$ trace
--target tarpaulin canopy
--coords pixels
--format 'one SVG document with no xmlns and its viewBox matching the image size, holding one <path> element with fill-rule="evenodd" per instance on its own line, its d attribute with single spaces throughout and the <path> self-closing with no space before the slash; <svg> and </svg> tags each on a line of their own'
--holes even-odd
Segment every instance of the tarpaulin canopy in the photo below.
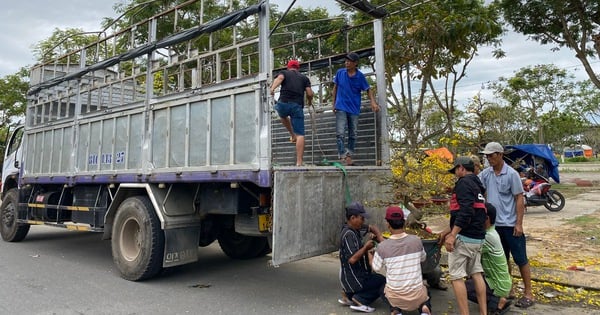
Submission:
<svg viewBox="0 0 600 315">
<path fill-rule="evenodd" d="M 542 160 L 544 168 L 548 174 L 549 177 L 553 179 L 558 183 L 560 182 L 558 169 L 559 161 L 557 160 L 549 146 L 545 144 L 523 144 L 519 145 L 509 145 L 505 146 L 504 158 L 510 164 L 523 161 L 528 167 L 536 167 Z"/>
<path fill-rule="evenodd" d="M 158 40 L 132 49 L 126 52 L 109 58 L 71 73 L 64 76 L 55 78 L 39 84 L 32 86 L 28 92 L 29 95 L 37 94 L 40 90 L 55 86 L 63 82 L 80 78 L 88 73 L 106 68 L 117 64 L 120 62 L 127 61 L 150 53 L 155 50 L 178 44 L 189 40 L 204 34 L 210 33 L 236 24 L 250 16 L 260 11 L 265 2 L 261 1 L 260 3 L 225 15 L 216 19 L 201 25 L 187 29 Z"/>
<path fill-rule="evenodd" d="M 427 150 L 423 151 L 429 156 L 433 156 L 433 155 L 441 157 L 446 159 L 450 162 L 454 162 L 453 161 L 454 158 L 452 153 L 445 147 L 441 147 L 441 148 Z"/>
</svg>

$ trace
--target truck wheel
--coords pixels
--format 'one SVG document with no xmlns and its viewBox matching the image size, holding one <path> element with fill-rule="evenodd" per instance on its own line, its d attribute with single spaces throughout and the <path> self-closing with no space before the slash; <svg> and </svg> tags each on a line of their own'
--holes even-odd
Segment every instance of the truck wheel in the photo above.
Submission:
<svg viewBox="0 0 600 315">
<path fill-rule="evenodd" d="M 160 223 L 158 218 L 149 199 L 145 196 L 135 196 L 127 199 L 120 205 L 115 218 L 112 233 L 112 238 L 111 242 L 113 259 L 123 278 L 128 280 L 135 281 L 151 278 L 160 272 L 162 268 L 162 261 L 165 243 L 164 234 L 160 227 Z"/>
<path fill-rule="evenodd" d="M 265 248 L 268 247 L 268 242 L 266 237 L 258 237 L 246 236 L 230 230 L 231 231 L 224 232 L 219 235 L 218 240 L 220 246 L 224 253 L 231 258 L 236 259 L 250 259 L 265 255 Z"/>
<path fill-rule="evenodd" d="M 23 240 L 26 236 L 30 228 L 30 224 L 23 224 L 17 223 L 18 215 L 17 207 L 18 205 L 18 191 L 15 189 L 10 189 L 6 194 L 1 206 L 0 207 L 0 232 L 2 239 L 8 242 L 18 242 Z"/>
</svg>

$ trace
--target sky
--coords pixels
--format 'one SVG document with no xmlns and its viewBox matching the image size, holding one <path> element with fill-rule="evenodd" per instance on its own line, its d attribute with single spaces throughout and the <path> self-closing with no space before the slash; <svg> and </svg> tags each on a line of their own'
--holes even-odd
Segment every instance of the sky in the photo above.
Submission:
<svg viewBox="0 0 600 315">
<path fill-rule="evenodd" d="M 49 37 L 55 28 L 80 28 L 86 31 L 96 31 L 101 29 L 101 22 L 104 17 L 116 17 L 113 8 L 114 4 L 126 0 L 55 0 L 51 1 L 34 0 L 4 2 L 0 15 L 0 42 L 3 46 L 0 50 L 0 77 L 15 73 L 22 67 L 33 65 L 35 61 L 31 49 L 36 43 Z M 543 46 L 511 31 L 503 39 L 502 49 L 507 53 L 507 57 L 499 60 L 493 58 L 489 48 L 482 48 L 469 67 L 467 76 L 458 86 L 457 102 L 462 103 L 467 102 L 481 90 L 482 84 L 497 80 L 499 76 L 510 77 L 522 67 L 553 63 L 559 67 L 564 68 L 576 75 L 577 80 L 588 79 L 573 51 L 551 52 L 552 45 Z M 306 7 L 314 8 L 315 4 L 326 7 L 330 12 L 336 12 L 337 2 L 333 0 L 297 0 L 294 7 Z M 279 5 L 280 12 L 286 10 L 292 0 L 270 0 Z M 600 73 L 600 63 L 596 59 L 592 65 Z M 491 95 L 484 91 L 483 96 Z"/>
</svg>

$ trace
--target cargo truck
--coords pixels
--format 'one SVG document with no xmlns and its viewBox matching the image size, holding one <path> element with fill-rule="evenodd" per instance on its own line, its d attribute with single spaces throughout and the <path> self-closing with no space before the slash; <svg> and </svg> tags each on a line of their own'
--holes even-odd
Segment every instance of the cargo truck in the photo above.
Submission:
<svg viewBox="0 0 600 315">
<path fill-rule="evenodd" d="M 277 265 L 337 250 L 339 228 L 344 220 L 344 207 L 351 198 L 376 208 L 386 196 L 388 187 L 382 179 L 390 175 L 385 110 L 375 114 L 366 108 L 360 116 L 360 135 L 354 160 L 362 166 L 345 166 L 328 161 L 337 161 L 334 118 L 327 95 L 336 69 L 343 66 L 344 57 L 350 49 L 360 54 L 365 65 L 376 65 L 366 71 L 381 104 L 385 105 L 381 10 L 373 10 L 366 2 L 357 2 L 356 9 L 375 15 L 371 22 L 356 26 L 346 25 L 343 30 L 310 36 L 275 47 L 270 42 L 276 31 L 270 28 L 268 0 L 240 10 L 233 10 L 214 20 L 204 21 L 196 16 L 202 0 L 191 0 L 108 35 L 103 32 L 94 43 L 41 62 L 32 68 L 25 123 L 13 133 L 7 144 L 2 175 L 2 197 L 0 231 L 3 241 L 18 242 L 24 240 L 32 226 L 41 225 L 101 233 L 111 244 L 113 260 L 123 278 L 135 281 L 153 277 L 163 269 L 196 261 L 199 257 L 199 248 L 217 241 L 225 254 L 234 259 L 250 259 L 272 253 L 271 263 Z M 294 147 L 271 107 L 274 101 L 268 90 L 274 74 L 291 58 L 299 57 L 296 50 L 302 50 L 301 71 L 310 77 L 316 94 L 316 106 L 306 109 L 306 166 L 295 167 Z M 357 33 L 372 34 L 370 42 L 351 42 Z M 186 19 L 194 14 L 196 26 L 184 28 Z M 256 34 L 242 35 L 249 25 L 255 25 Z"/>
</svg>

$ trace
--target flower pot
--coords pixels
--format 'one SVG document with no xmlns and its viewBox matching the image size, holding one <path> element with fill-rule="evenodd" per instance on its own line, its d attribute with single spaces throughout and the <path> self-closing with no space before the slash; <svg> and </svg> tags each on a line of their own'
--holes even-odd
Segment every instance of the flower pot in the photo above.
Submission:
<svg viewBox="0 0 600 315">
<path fill-rule="evenodd" d="M 419 209 L 431 204 L 432 202 L 428 200 L 414 200 L 416 201 L 412 201 L 412 203 L 414 206 L 414 207 Z"/>
<path fill-rule="evenodd" d="M 447 204 L 450 200 L 449 198 L 443 197 L 435 197 L 430 200 L 434 203 L 434 204 L 439 205 Z"/>
</svg>

